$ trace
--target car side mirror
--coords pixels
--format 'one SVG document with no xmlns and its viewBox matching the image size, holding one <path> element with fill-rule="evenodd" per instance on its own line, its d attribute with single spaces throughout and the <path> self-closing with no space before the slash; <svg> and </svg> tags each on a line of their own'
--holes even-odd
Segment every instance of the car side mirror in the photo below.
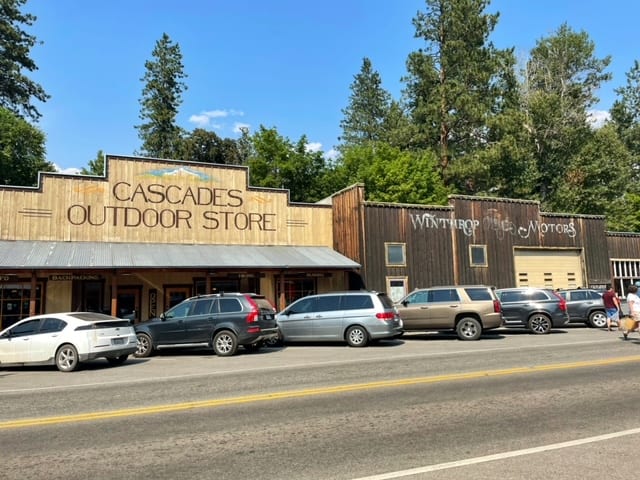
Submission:
<svg viewBox="0 0 640 480">
<path fill-rule="evenodd" d="M 162 320 L 160 321 L 165 321 L 167 317 L 166 317 L 165 313 L 161 313 L 159 317 Z"/>
</svg>

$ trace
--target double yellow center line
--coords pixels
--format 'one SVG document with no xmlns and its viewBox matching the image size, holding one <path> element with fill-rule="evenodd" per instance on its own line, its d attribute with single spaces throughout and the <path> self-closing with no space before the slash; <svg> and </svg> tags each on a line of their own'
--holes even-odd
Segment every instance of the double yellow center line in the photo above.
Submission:
<svg viewBox="0 0 640 480">
<path fill-rule="evenodd" d="M 533 373 L 629 363 L 640 362 L 640 356 L 628 356 L 606 359 L 525 367 L 518 367 L 507 369 L 469 372 L 425 377 L 421 377 L 314 388 L 243 396 L 154 406 L 59 416 L 5 421 L 0 422 L 0 430 L 81 422 L 183 411 L 195 409 L 208 408 L 303 397 L 308 397 L 366 390 L 435 383 Z"/>
</svg>

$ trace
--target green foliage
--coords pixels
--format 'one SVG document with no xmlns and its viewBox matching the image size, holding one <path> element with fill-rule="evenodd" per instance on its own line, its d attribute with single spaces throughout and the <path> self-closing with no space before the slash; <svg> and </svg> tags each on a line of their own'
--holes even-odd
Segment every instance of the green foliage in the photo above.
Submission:
<svg viewBox="0 0 640 480">
<path fill-rule="evenodd" d="M 444 185 L 438 172 L 436 156 L 432 152 L 424 151 L 405 151 L 387 144 L 379 142 L 361 146 L 355 146 L 345 149 L 340 166 L 346 184 L 361 183 L 365 184 L 368 200 L 375 201 L 422 204 L 445 204 L 449 191 Z"/>
<path fill-rule="evenodd" d="M 190 134 L 183 138 L 179 157 L 183 160 L 208 163 L 227 164 L 237 165 L 241 164 L 241 157 L 236 142 L 232 139 L 221 139 L 216 133 L 202 129 L 195 129 Z"/>
<path fill-rule="evenodd" d="M 25 6 L 26 0 L 1 0 L 0 5 L 0 108 L 6 109 L 23 118 L 37 121 L 41 115 L 35 106 L 31 104 L 32 98 L 44 103 L 49 97 L 41 86 L 24 75 L 23 71 L 33 72 L 39 69 L 29 55 L 31 49 L 37 42 L 35 36 L 30 35 L 23 30 L 21 24 L 31 27 L 37 18 L 33 15 L 21 12 L 21 7 Z"/>
<path fill-rule="evenodd" d="M 105 155 L 102 150 L 98 150 L 95 159 L 88 162 L 88 168 L 82 168 L 80 173 L 84 175 L 103 176 L 105 175 Z"/>
<path fill-rule="evenodd" d="M 0 184 L 19 186 L 37 186 L 38 172 L 55 172 L 54 166 L 45 160 L 45 136 L 43 132 L 7 109 L 0 107 Z"/>
<path fill-rule="evenodd" d="M 636 193 L 627 193 L 619 211 L 612 217 L 607 217 L 607 226 L 609 230 L 623 232 L 640 232 L 640 194 Z"/>
<path fill-rule="evenodd" d="M 382 83 L 379 73 L 373 69 L 370 59 L 364 57 L 360 72 L 354 76 L 354 80 L 350 87 L 351 93 L 348 106 L 342 110 L 344 117 L 340 123 L 343 133 L 340 138 L 345 146 L 359 145 L 369 142 L 382 140 L 385 134 L 387 120 L 389 113 L 391 99 L 389 93 L 382 88 Z"/>
<path fill-rule="evenodd" d="M 526 68 L 523 104 L 528 117 L 526 126 L 532 137 L 539 176 L 536 192 L 544 207 L 549 209 L 562 208 L 562 198 L 556 198 L 556 193 L 564 181 L 570 158 L 590 140 L 591 130 L 588 120 L 588 111 L 598 100 L 595 94 L 603 82 L 611 79 L 611 74 L 604 72 L 610 61 L 609 57 L 599 59 L 594 56 L 595 46 L 585 32 L 575 32 L 564 23 L 552 36 L 539 40 L 532 51 Z"/>
<path fill-rule="evenodd" d="M 440 168 L 446 183 L 456 185 L 458 179 L 450 176 L 449 165 L 457 162 L 458 158 L 481 147 L 485 143 L 487 119 L 503 106 L 504 100 L 510 95 L 504 89 L 511 84 L 507 80 L 514 62 L 512 50 L 497 50 L 488 39 L 497 22 L 499 15 L 482 13 L 489 4 L 489 0 L 426 0 L 427 11 L 417 13 L 413 20 L 416 37 L 425 40 L 425 48 L 411 54 L 407 62 L 408 75 L 405 79 L 407 86 L 404 93 L 414 124 L 414 145 L 420 149 L 438 147 Z"/>
<path fill-rule="evenodd" d="M 634 183 L 639 185 L 640 181 L 640 64 L 636 59 L 633 66 L 626 74 L 627 81 L 625 86 L 616 89 L 616 93 L 620 96 L 615 102 L 611 110 L 611 117 L 621 138 L 634 157 L 635 172 Z"/>
<path fill-rule="evenodd" d="M 609 217 L 611 222 L 623 223 L 625 205 L 624 197 L 632 172 L 631 156 L 619 138 L 613 126 L 609 125 L 594 132 L 586 143 L 573 155 L 569 161 L 556 195 L 556 202 L 562 206 L 563 211 L 574 213 L 605 215 Z"/>
<path fill-rule="evenodd" d="M 144 122 L 136 127 L 139 137 L 143 141 L 139 154 L 159 158 L 176 158 L 180 155 L 182 130 L 176 123 L 178 109 L 182 102 L 182 94 L 187 88 L 183 80 L 186 76 L 183 70 L 182 56 L 179 44 L 173 43 L 167 34 L 163 33 L 161 39 L 157 41 L 152 53 L 153 59 L 145 62 L 146 75 L 140 80 L 145 83 L 140 101 L 141 108 L 140 119 Z"/>
<path fill-rule="evenodd" d="M 325 181 L 328 175 L 322 152 L 311 152 L 305 135 L 294 144 L 287 138 L 280 135 L 275 128 L 268 129 L 261 125 L 258 131 L 251 137 L 252 151 L 247 162 L 250 168 L 250 184 L 256 186 L 288 189 L 290 193 L 290 200 L 296 202 L 315 202 L 334 192 L 326 190 Z"/>
</svg>

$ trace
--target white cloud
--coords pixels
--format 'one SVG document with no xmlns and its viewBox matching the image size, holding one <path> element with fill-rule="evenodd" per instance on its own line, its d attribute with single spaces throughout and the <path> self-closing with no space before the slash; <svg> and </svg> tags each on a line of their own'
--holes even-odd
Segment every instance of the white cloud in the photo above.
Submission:
<svg viewBox="0 0 640 480">
<path fill-rule="evenodd" d="M 340 154 L 337 150 L 333 149 L 332 149 L 325 153 L 325 158 L 329 159 L 330 160 L 336 160 L 340 155 Z"/>
<path fill-rule="evenodd" d="M 82 172 L 80 168 L 73 167 L 65 168 L 64 169 L 54 163 L 53 165 L 55 169 L 55 171 L 60 173 L 72 175 L 78 175 Z"/>
<path fill-rule="evenodd" d="M 600 128 L 610 119 L 610 115 L 608 111 L 596 110 L 588 112 L 587 116 L 590 124 L 595 128 Z"/>
<path fill-rule="evenodd" d="M 306 148 L 307 152 L 317 152 L 322 150 L 322 144 L 318 142 L 311 142 L 306 145 Z"/>
<path fill-rule="evenodd" d="M 212 124 L 210 120 L 217 118 L 224 118 L 232 116 L 244 116 L 244 112 L 237 110 L 232 109 L 228 110 L 215 109 L 217 110 L 203 111 L 198 114 L 191 115 L 189 118 L 189 122 L 194 124 L 199 127 L 202 128 L 209 126 L 220 129 L 223 126 L 219 124 Z"/>
<path fill-rule="evenodd" d="M 189 117 L 189 122 L 193 123 L 197 126 L 200 127 L 204 127 L 208 126 L 210 121 L 210 117 L 204 114 L 199 114 L 201 115 L 193 115 Z"/>
</svg>

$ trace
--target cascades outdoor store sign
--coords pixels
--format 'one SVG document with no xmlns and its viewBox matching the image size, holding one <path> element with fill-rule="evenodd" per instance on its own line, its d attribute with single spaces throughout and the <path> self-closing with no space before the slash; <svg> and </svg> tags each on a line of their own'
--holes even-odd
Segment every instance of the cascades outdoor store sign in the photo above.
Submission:
<svg viewBox="0 0 640 480">
<path fill-rule="evenodd" d="M 74 204 L 69 207 L 66 215 L 69 222 L 74 225 L 99 227 L 107 225 L 116 227 L 135 228 L 139 227 L 173 229 L 187 229 L 202 228 L 208 230 L 246 230 L 275 231 L 275 213 L 267 213 L 238 211 L 244 204 L 243 192 L 237 189 L 233 189 L 154 184 L 133 184 L 122 181 L 115 183 L 111 191 L 111 196 L 124 205 L 88 205 Z M 193 207 L 214 207 L 203 211 L 199 214 Z M 165 206 L 160 210 L 156 206 Z"/>
</svg>

